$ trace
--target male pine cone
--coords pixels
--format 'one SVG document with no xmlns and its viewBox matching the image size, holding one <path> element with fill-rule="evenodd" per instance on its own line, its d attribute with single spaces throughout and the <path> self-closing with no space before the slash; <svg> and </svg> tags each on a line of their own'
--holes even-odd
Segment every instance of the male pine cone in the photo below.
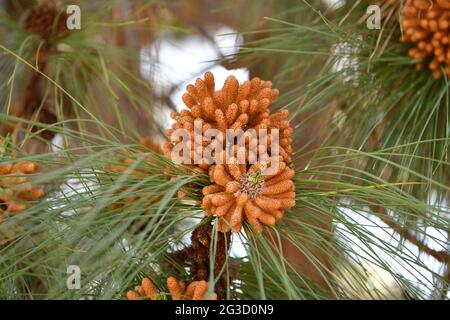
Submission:
<svg viewBox="0 0 450 320">
<path fill-rule="evenodd" d="M 415 43 L 415 46 L 409 50 L 409 56 L 413 58 L 421 61 L 417 63 L 417 68 L 420 70 L 424 68 L 424 62 L 428 62 L 428 66 L 435 78 L 439 78 L 442 74 L 442 69 L 450 77 L 450 39 L 448 33 L 450 25 L 450 0 L 407 0 L 403 8 L 403 13 L 401 21 L 404 33 L 402 37 L 403 42 Z"/>
<path fill-rule="evenodd" d="M 15 163 L 0 164 L 0 225 L 6 222 L 7 216 L 12 213 L 16 213 L 25 210 L 27 206 L 30 202 L 43 196 L 44 192 L 42 188 L 34 186 L 27 179 L 26 175 L 37 172 L 38 166 L 36 163 L 28 161 L 22 161 Z M 0 244 L 14 237 L 14 228 L 8 226 L 8 230 L 0 230 Z"/>
<path fill-rule="evenodd" d="M 263 224 L 273 226 L 284 217 L 284 212 L 295 205 L 295 186 L 292 180 L 295 171 L 287 166 L 285 162 L 280 162 L 277 172 L 271 175 L 263 175 L 262 172 L 267 165 L 260 163 L 251 165 L 248 170 L 243 166 L 236 164 L 220 164 L 212 166 L 209 171 L 210 181 L 215 184 L 203 188 L 204 197 L 202 202 L 202 206 L 208 215 L 213 215 L 224 219 L 219 219 L 218 231 L 228 232 L 232 227 L 235 232 L 240 231 L 245 220 L 258 232 L 262 232 Z"/>
<path fill-rule="evenodd" d="M 214 155 L 214 163 L 202 163 L 194 165 L 209 175 L 209 180 L 214 184 L 203 188 L 202 206 L 207 214 L 225 218 L 219 220 L 219 231 L 226 232 L 231 230 L 240 231 L 244 221 L 248 221 L 259 233 L 263 230 L 262 224 L 273 226 L 283 217 L 284 212 L 295 205 L 295 187 L 292 181 L 295 172 L 287 166 L 292 162 L 292 129 L 289 124 L 287 109 L 271 115 L 269 106 L 279 94 L 278 90 L 272 88 L 272 83 L 255 78 L 240 85 L 235 77 L 231 76 L 227 78 L 221 90 L 215 90 L 215 80 L 211 73 L 207 72 L 203 79 L 197 79 L 194 85 L 188 85 L 183 100 L 188 108 L 173 114 L 175 122 L 167 132 L 170 142 L 165 143 L 164 154 L 170 158 L 173 147 L 183 139 L 173 138 L 174 130 L 183 129 L 189 133 L 191 164 L 196 159 L 202 159 L 204 151 L 216 142 L 224 149 L 226 142 L 216 139 L 211 142 L 207 136 L 203 135 L 200 142 L 194 133 L 194 121 L 200 122 L 204 133 L 209 129 L 216 129 L 223 133 L 229 130 L 243 130 L 254 129 L 258 135 L 259 130 L 265 129 L 269 132 L 267 137 L 271 138 L 271 129 L 277 129 L 279 134 L 279 154 L 276 154 L 267 141 L 260 141 L 255 137 L 247 138 L 244 146 L 233 145 L 233 163 L 219 164 L 228 162 L 223 151 Z M 260 152 L 261 147 L 269 158 L 279 157 L 279 166 L 273 175 L 264 175 L 268 159 L 259 159 L 257 164 L 251 157 Z M 211 147 L 217 153 L 215 146 Z M 244 155 L 243 159 L 238 154 Z"/>
<path fill-rule="evenodd" d="M 237 79 L 233 75 L 227 78 L 221 90 L 215 90 L 215 81 L 212 73 L 206 72 L 203 80 L 198 78 L 194 84 L 187 85 L 187 91 L 183 96 L 183 101 L 188 108 L 183 110 L 179 113 L 174 112 L 171 117 L 176 121 L 166 133 L 170 141 L 164 145 L 164 154 L 170 158 L 172 149 L 180 140 L 173 137 L 174 130 L 185 129 L 191 135 L 191 147 L 199 144 L 200 148 L 191 148 L 191 163 L 195 162 L 194 152 L 200 160 L 206 147 L 210 147 L 214 144 L 204 136 L 196 144 L 194 140 L 194 121 L 200 121 L 203 133 L 210 129 L 217 129 L 225 134 L 227 129 L 236 130 L 240 129 L 244 130 L 253 129 L 257 132 L 261 129 L 265 129 L 269 132 L 273 129 L 279 129 L 279 153 L 287 164 L 291 163 L 292 143 L 292 130 L 287 119 L 288 111 L 286 110 L 271 114 L 269 107 L 279 94 L 278 90 L 272 88 L 272 82 L 262 80 L 257 77 L 240 85 Z M 202 163 L 197 166 L 206 172 L 211 164 Z M 268 144 L 268 150 L 270 154 L 270 144 Z"/>
</svg>

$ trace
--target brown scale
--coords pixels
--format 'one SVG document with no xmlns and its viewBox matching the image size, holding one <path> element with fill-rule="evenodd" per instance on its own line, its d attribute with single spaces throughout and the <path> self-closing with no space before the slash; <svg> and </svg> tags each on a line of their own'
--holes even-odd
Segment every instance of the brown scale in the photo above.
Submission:
<svg viewBox="0 0 450 320">
<path fill-rule="evenodd" d="M 67 31 L 66 22 L 68 17 L 66 13 L 58 8 L 57 8 L 53 0 L 45 0 L 26 11 L 23 18 L 23 24 L 26 30 L 41 37 L 43 40 L 49 40 L 54 35 L 58 36 L 62 35 Z"/>
<path fill-rule="evenodd" d="M 191 236 L 191 245 L 184 249 L 175 253 L 176 257 L 184 262 L 188 263 L 190 267 L 190 275 L 193 280 L 200 281 L 209 279 L 210 261 L 210 254 L 213 232 L 213 226 L 209 223 L 205 223 L 197 227 L 193 232 Z M 216 245 L 216 251 L 214 265 L 214 276 L 217 277 L 224 267 L 229 252 L 231 238 L 229 233 L 226 234 L 217 231 Z M 215 285 L 215 291 L 219 299 L 223 298 L 226 293 L 227 283 L 226 274 L 225 271 Z"/>
<path fill-rule="evenodd" d="M 417 60 L 427 61 L 428 67 L 435 78 L 439 78 L 442 74 L 441 67 L 448 76 L 450 76 L 450 49 L 449 45 L 450 7 L 450 0 L 406 0 L 403 10 L 403 16 L 401 22 L 403 30 L 402 42 L 415 43 L 415 46 L 409 50 L 409 56 Z M 416 64 L 418 70 L 424 69 L 424 62 L 420 62 Z"/>
<path fill-rule="evenodd" d="M 289 125 L 287 109 L 271 115 L 269 107 L 279 94 L 278 90 L 272 88 L 272 82 L 255 78 L 240 84 L 234 76 L 228 76 L 221 90 L 215 91 L 215 81 L 212 73 L 206 72 L 203 79 L 198 78 L 194 84 L 187 85 L 187 91 L 183 96 L 183 101 L 188 108 L 183 110 L 179 113 L 174 112 L 171 117 L 176 121 L 166 133 L 170 140 L 164 146 L 164 154 L 169 157 L 172 149 L 180 140 L 171 139 L 174 130 L 183 128 L 190 132 L 192 147 L 194 143 L 194 120 L 200 120 L 203 132 L 209 129 L 217 129 L 225 133 L 227 129 L 245 130 L 252 128 L 257 132 L 261 129 L 267 129 L 269 134 L 271 129 L 279 129 L 280 139 L 280 154 L 286 163 L 291 163 L 292 143 L 292 130 Z M 194 164 L 194 152 L 200 155 L 202 150 L 212 143 L 204 137 L 202 141 L 198 141 L 200 148 L 196 150 L 191 149 L 191 159 Z M 206 172 L 209 168 L 209 164 L 203 163 L 197 166 Z M 267 150 L 270 154 L 270 142 Z"/>
<path fill-rule="evenodd" d="M 44 195 L 44 190 L 31 184 L 26 175 L 36 173 L 38 169 L 37 163 L 28 161 L 18 161 L 20 162 L 12 163 L 0 164 L 0 224 L 5 223 L 4 219 L 9 215 L 15 213 L 25 210 L 28 204 Z M 1 232 L 0 235 L 0 244 L 10 239 L 12 235 Z"/>
<path fill-rule="evenodd" d="M 254 227 L 258 233 L 263 231 L 263 225 L 273 226 L 284 217 L 285 211 L 295 206 L 295 186 L 292 180 L 295 174 L 294 170 L 290 168 L 281 159 L 276 174 L 262 175 L 267 166 L 266 162 L 259 162 L 248 167 L 237 163 L 212 165 L 209 171 L 209 180 L 215 184 L 204 187 L 202 205 L 207 215 L 211 215 L 224 218 L 225 222 L 220 218 L 219 222 L 219 231 L 227 232 L 232 229 L 237 232 L 241 230 L 244 220 Z"/>
<path fill-rule="evenodd" d="M 214 293 L 209 296 L 206 296 L 208 287 L 208 282 L 204 281 L 192 281 L 187 287 L 184 281 L 179 281 L 171 276 L 167 278 L 166 282 L 168 293 L 173 300 L 217 300 L 217 295 Z M 152 282 L 149 278 L 144 278 L 136 291 L 131 290 L 127 292 L 126 296 L 128 300 L 161 300 L 166 295 L 160 293 L 157 287 Z"/>
</svg>

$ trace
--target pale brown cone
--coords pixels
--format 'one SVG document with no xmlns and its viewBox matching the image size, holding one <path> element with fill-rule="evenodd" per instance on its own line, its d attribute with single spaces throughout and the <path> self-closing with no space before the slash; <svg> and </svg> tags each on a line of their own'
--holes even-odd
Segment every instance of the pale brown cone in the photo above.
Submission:
<svg viewBox="0 0 450 320">
<path fill-rule="evenodd" d="M 409 51 L 409 56 L 421 61 L 417 63 L 417 69 L 422 70 L 425 64 L 430 70 L 435 78 L 439 78 L 442 74 L 442 69 L 450 77 L 450 49 L 449 45 L 450 39 L 448 32 L 450 25 L 450 0 L 406 0 L 403 10 L 403 16 L 401 22 L 403 29 L 402 41 L 415 44 Z"/>
</svg>

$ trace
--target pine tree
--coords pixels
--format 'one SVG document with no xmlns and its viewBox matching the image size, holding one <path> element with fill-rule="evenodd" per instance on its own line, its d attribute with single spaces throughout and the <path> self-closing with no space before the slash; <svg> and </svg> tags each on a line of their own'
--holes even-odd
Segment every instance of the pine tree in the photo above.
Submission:
<svg viewBox="0 0 450 320">
<path fill-rule="evenodd" d="M 45 0 L 0 2 L 0 134 L 0 299 L 124 299 L 172 300 L 196 299 L 447 299 L 450 279 L 449 224 L 449 168 L 450 118 L 448 88 L 450 0 L 401 1 L 344 1 L 331 5 L 326 1 L 229 1 L 179 0 L 76 1 L 81 9 L 81 29 L 68 29 L 69 1 Z M 217 47 L 209 28 L 217 24 L 230 25 L 243 40 L 237 53 L 228 55 L 219 50 L 217 65 L 229 69 L 246 68 L 251 76 L 246 82 L 230 76 L 223 82 L 209 70 L 191 78 L 185 89 L 181 83 L 166 91 L 159 89 L 166 79 L 147 79 L 141 70 L 144 49 L 170 34 L 182 39 L 195 35 Z M 230 145 L 216 137 L 211 145 L 204 137 L 196 141 L 195 130 L 197 123 L 203 130 L 214 129 L 218 132 L 275 129 L 279 132 L 279 154 L 271 144 L 260 148 L 261 137 L 249 137 L 240 148 L 233 141 L 230 148 L 231 161 L 223 163 L 193 162 L 180 164 L 171 153 L 181 140 L 173 134 L 179 129 L 186 130 L 191 148 L 184 156 L 190 160 L 207 151 L 226 161 L 226 154 L 213 151 Z M 70 288 L 67 281 L 72 266 L 80 268 L 80 288 Z M 271 160 L 280 161 L 276 171 L 266 175 Z M 380 28 L 369 27 L 368 18 L 379 18 Z M 180 101 L 172 101 L 172 92 L 185 91 Z M 172 112 L 169 126 L 161 120 L 161 114 Z M 146 61 L 152 73 L 158 68 L 157 61 Z M 261 150 L 267 157 L 253 161 Z M 375 11 L 366 10 L 376 3 Z"/>
</svg>

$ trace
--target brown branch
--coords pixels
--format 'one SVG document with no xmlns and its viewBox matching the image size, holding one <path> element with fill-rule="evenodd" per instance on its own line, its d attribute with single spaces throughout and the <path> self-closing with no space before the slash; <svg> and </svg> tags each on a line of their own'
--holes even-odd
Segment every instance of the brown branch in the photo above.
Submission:
<svg viewBox="0 0 450 320">
<path fill-rule="evenodd" d="M 39 107 L 39 103 L 35 103 L 41 98 L 40 95 L 39 84 L 40 86 L 40 72 L 33 70 L 29 77 L 26 85 L 23 91 L 18 99 L 16 103 L 12 104 L 12 109 L 11 114 L 18 118 L 27 119 L 31 119 L 36 110 L 35 109 Z M 2 135 L 11 134 L 14 140 L 17 133 L 18 133 L 18 129 L 21 124 L 13 122 L 3 125 L 1 131 Z M 44 47 L 39 53 L 37 61 L 37 69 L 41 71 L 45 68 L 46 64 L 46 60 L 47 50 L 44 45 Z"/>
<path fill-rule="evenodd" d="M 40 78 L 40 73 L 37 71 L 33 71 L 21 98 L 20 104 L 18 108 L 15 113 L 16 116 L 20 117 L 32 115 L 35 111 L 33 101 L 40 98 L 39 82 Z M 39 52 L 38 59 L 37 69 L 42 72 L 46 66 L 46 62 L 47 50 L 48 49 L 44 48 Z"/>
<path fill-rule="evenodd" d="M 392 219 L 388 214 L 385 208 L 375 205 L 371 205 L 370 208 L 378 217 L 404 239 L 405 239 L 419 248 L 419 250 L 424 252 L 433 257 L 440 262 L 449 266 L 450 262 L 450 256 L 448 252 L 444 251 L 437 251 L 429 247 L 422 241 L 417 238 L 418 237 L 408 230 L 405 229 Z"/>
<path fill-rule="evenodd" d="M 405 229 L 389 216 L 385 208 L 378 205 L 370 205 L 369 208 L 385 223 L 404 239 L 417 246 L 419 250 L 424 252 L 430 256 L 434 257 L 435 259 L 448 266 L 450 265 L 450 254 L 446 251 L 437 251 L 427 246 L 424 242 L 419 240 L 416 235 L 409 231 Z M 375 129 L 370 135 L 369 140 L 371 148 L 380 147 L 380 139 Z"/>
</svg>

